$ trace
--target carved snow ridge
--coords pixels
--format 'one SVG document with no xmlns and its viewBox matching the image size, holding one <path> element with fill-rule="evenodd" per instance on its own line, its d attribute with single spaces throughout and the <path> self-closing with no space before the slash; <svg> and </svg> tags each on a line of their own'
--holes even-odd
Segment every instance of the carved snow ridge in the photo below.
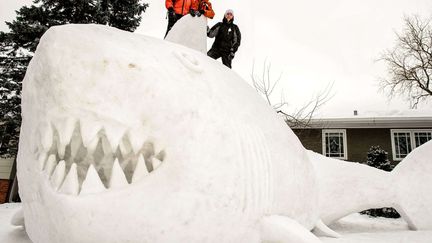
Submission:
<svg viewBox="0 0 432 243">
<path fill-rule="evenodd" d="M 93 194 L 125 187 L 131 183 L 135 183 L 145 178 L 162 165 L 166 155 L 165 149 L 155 151 L 157 140 L 149 138 L 149 134 L 145 128 L 138 128 L 130 129 L 119 126 L 109 125 L 104 125 L 94 122 L 85 122 L 74 119 L 58 119 L 48 125 L 39 126 L 40 140 L 37 145 L 38 149 L 35 155 L 39 164 L 39 168 L 49 182 L 53 190 L 61 194 L 74 195 L 84 195 Z"/>
</svg>

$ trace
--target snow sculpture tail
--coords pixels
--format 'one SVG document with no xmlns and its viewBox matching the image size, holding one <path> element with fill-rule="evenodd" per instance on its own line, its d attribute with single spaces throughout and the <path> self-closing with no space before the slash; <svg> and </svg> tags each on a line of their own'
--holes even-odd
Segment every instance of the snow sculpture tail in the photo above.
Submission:
<svg viewBox="0 0 432 243">
<path fill-rule="evenodd" d="M 186 15 L 176 22 L 176 23 L 170 31 L 165 39 L 165 40 L 185 46 L 194 49 L 203 53 L 207 53 L 207 18 L 203 16 L 199 17 L 193 17 L 189 15 Z"/>
<path fill-rule="evenodd" d="M 414 230 L 432 230 L 432 141 L 430 141 L 415 149 L 392 171 L 396 185 L 390 185 L 397 188 L 398 192 L 397 193 L 398 202 L 396 202 L 396 209 L 407 222 L 410 228 Z"/>
<path fill-rule="evenodd" d="M 360 163 L 346 162 L 326 157 L 308 150 L 309 157 L 313 163 L 317 177 L 319 186 L 319 205 L 320 217 L 325 224 L 329 224 L 349 214 L 372 208 L 392 207 L 396 209 L 408 224 L 411 229 L 416 230 L 432 230 L 432 140 L 411 152 L 391 173 L 371 167 Z"/>
</svg>

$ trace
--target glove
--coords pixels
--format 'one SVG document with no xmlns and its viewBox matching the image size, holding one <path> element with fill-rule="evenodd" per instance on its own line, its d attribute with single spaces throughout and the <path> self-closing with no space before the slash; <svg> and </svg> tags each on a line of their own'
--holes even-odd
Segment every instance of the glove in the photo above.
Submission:
<svg viewBox="0 0 432 243">
<path fill-rule="evenodd" d="M 196 16 L 196 14 L 195 10 L 192 9 L 189 11 L 191 16 L 194 17 Z"/>
<path fill-rule="evenodd" d="M 234 59 L 235 55 L 235 53 L 234 52 L 230 52 L 229 56 L 228 56 L 230 60 Z"/>
<path fill-rule="evenodd" d="M 168 15 L 170 18 L 174 18 L 175 17 L 175 13 L 173 7 L 169 7 L 171 8 L 168 8 Z"/>
<path fill-rule="evenodd" d="M 202 11 L 202 10 L 198 11 L 197 10 L 195 14 L 197 14 L 195 15 L 199 17 L 204 13 L 200 11 Z"/>
<path fill-rule="evenodd" d="M 202 9 L 198 11 L 200 12 L 199 13 L 202 15 L 204 15 L 205 11 Z"/>
</svg>

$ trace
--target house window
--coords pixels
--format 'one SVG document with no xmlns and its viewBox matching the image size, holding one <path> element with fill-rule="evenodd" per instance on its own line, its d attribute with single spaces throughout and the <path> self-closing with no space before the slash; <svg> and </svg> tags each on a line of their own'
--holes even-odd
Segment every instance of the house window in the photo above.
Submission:
<svg viewBox="0 0 432 243">
<path fill-rule="evenodd" d="M 430 132 L 422 131 L 424 132 L 414 132 L 415 143 L 415 147 L 418 147 L 432 139 L 432 131 L 428 131 Z"/>
<path fill-rule="evenodd" d="M 323 130 L 323 143 L 322 141 L 323 147 L 323 153 L 325 156 L 340 159 L 347 159 L 347 147 L 346 130 L 336 130 L 331 129 L 327 130 Z"/>
<path fill-rule="evenodd" d="M 391 130 L 392 145 L 393 153 L 393 160 L 401 160 L 407 156 L 412 150 L 418 147 L 432 139 L 432 130 L 398 130 L 394 129 L 396 130 Z"/>
</svg>

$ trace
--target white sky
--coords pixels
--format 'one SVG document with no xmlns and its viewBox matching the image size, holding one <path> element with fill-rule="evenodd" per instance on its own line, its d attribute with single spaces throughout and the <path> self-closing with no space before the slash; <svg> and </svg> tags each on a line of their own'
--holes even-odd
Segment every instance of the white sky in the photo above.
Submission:
<svg viewBox="0 0 432 243">
<path fill-rule="evenodd" d="M 242 33 L 242 44 L 233 62 L 233 68 L 251 84 L 250 75 L 254 59 L 257 66 L 261 66 L 266 57 L 272 64 L 274 77 L 283 72 L 281 86 L 293 110 L 309 100 L 312 96 L 325 88 L 329 83 L 334 82 L 333 90 L 334 96 L 320 111 L 325 115 L 351 115 L 354 109 L 360 113 L 371 110 L 394 110 L 407 109 L 410 104 L 400 99 L 388 100 L 387 95 L 378 92 L 378 78 L 385 76 L 385 66 L 377 60 L 383 50 L 392 46 L 395 40 L 395 31 L 402 30 L 402 20 L 404 15 L 417 14 L 424 16 L 432 16 L 432 0 L 324 0 L 304 1 L 282 0 L 263 1 L 251 0 L 211 0 L 216 13 L 215 19 L 209 22 L 209 27 L 221 20 L 225 9 L 232 8 L 235 12 L 235 21 L 239 26 Z M 143 16 L 142 24 L 136 32 L 162 38 L 165 31 L 167 22 L 165 18 L 166 12 L 163 0 L 144 0 L 151 5 Z M 3 22 L 15 18 L 14 10 L 25 3 L 32 3 L 28 0 L 0 0 L 0 30 L 7 30 Z M 419 107 L 430 109 L 432 102 Z"/>
</svg>

